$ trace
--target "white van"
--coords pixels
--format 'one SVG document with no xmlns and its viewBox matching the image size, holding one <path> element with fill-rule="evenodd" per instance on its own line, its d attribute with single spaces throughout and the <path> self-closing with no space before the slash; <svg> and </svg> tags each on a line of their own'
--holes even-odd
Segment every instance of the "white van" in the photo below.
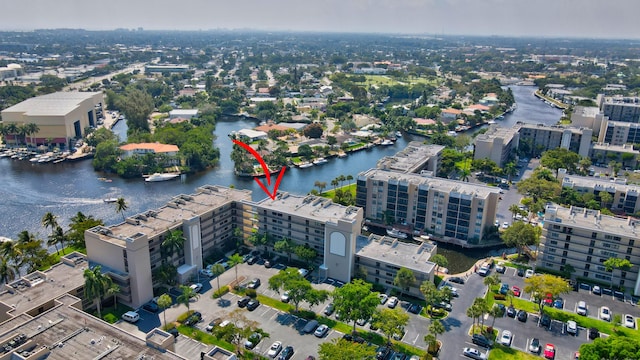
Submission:
<svg viewBox="0 0 640 360">
<path fill-rule="evenodd" d="M 128 311 L 122 315 L 122 319 L 128 322 L 133 323 L 137 322 L 138 321 L 140 317 L 138 313 L 134 311 Z"/>
</svg>

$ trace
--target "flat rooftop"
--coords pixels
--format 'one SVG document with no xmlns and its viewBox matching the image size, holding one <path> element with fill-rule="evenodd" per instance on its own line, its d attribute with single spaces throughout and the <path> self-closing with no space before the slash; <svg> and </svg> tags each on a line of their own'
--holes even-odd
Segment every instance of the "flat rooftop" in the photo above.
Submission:
<svg viewBox="0 0 640 360">
<path fill-rule="evenodd" d="M 346 206 L 334 203 L 329 199 L 312 195 L 296 195 L 285 192 L 279 192 L 275 200 L 266 198 L 251 205 L 264 209 L 271 209 L 279 212 L 291 214 L 297 216 L 304 216 L 325 222 L 335 222 L 339 220 L 350 222 L 356 221 L 358 212 L 363 210 L 353 206 Z"/>
<path fill-rule="evenodd" d="M 592 145 L 592 149 L 595 150 L 608 151 L 626 153 L 640 154 L 640 151 L 634 150 L 632 145 L 612 145 L 608 143 L 596 143 Z"/>
<path fill-rule="evenodd" d="M 414 173 L 422 169 L 425 165 L 431 158 L 436 157 L 443 151 L 445 147 L 440 145 L 423 144 L 423 142 L 413 141 L 408 144 L 406 148 L 391 156 L 386 156 L 380 159 L 377 163 L 377 167 L 392 170 L 408 173 Z"/>
<path fill-rule="evenodd" d="M 23 345 L 24 349 L 32 352 L 43 351 L 47 359 L 52 360 L 131 359 L 154 359 L 183 360 L 184 358 L 170 351 L 161 351 L 147 346 L 145 341 L 127 332 L 87 314 L 73 306 L 80 300 L 70 295 L 64 295 L 56 301 L 57 305 L 51 309 L 35 317 L 27 319 L 18 325 L 14 320 L 9 328 L 0 324 L 0 345 L 7 342 L 20 334 L 24 334 L 26 341 Z"/>
<path fill-rule="evenodd" d="M 618 235 L 622 237 L 637 237 L 640 232 L 640 219 L 629 217 L 625 218 L 606 215 L 602 215 L 599 210 L 576 207 L 567 208 L 556 205 L 549 205 L 546 209 L 545 223 L 543 227 L 547 228 L 552 225 L 573 226 L 592 230 L 598 232 Z"/>
<path fill-rule="evenodd" d="M 573 112 L 584 117 L 594 117 L 600 113 L 600 111 L 599 107 L 585 106 L 576 106 Z"/>
<path fill-rule="evenodd" d="M 18 112 L 30 116 L 64 116 L 78 108 L 81 103 L 98 95 L 102 96 L 102 92 L 57 92 L 28 99 L 22 102 L 8 108 L 1 112 L 11 113 Z"/>
<path fill-rule="evenodd" d="M 139 237 L 141 233 L 150 238 L 163 233 L 170 229 L 174 229 L 184 221 L 204 214 L 214 209 L 233 202 L 238 202 L 251 199 L 251 190 L 245 190 L 233 189 L 216 185 L 206 185 L 196 189 L 196 193 L 188 195 L 178 195 L 171 199 L 166 205 L 154 210 L 150 210 L 128 217 L 125 222 L 107 227 L 99 226 L 89 230 L 99 236 L 103 240 L 126 247 L 126 239 Z"/>
<path fill-rule="evenodd" d="M 633 184 L 627 184 L 625 179 L 612 180 L 595 177 L 587 177 L 572 175 L 564 175 L 562 182 L 562 186 L 572 188 L 576 187 L 580 188 L 603 189 L 601 190 L 610 189 L 615 189 L 615 191 L 625 193 L 629 191 L 633 191 L 640 192 L 640 186 Z"/>
<path fill-rule="evenodd" d="M 402 242 L 397 239 L 391 237 L 372 234 L 368 237 L 360 235 L 356 240 L 356 256 L 359 256 L 421 272 L 428 273 L 432 271 L 436 264 L 429 261 L 430 257 L 437 252 L 437 246 L 428 242 L 424 242 L 420 245 Z"/>
<path fill-rule="evenodd" d="M 538 130 L 540 129 L 548 131 L 565 132 L 563 131 L 568 130 L 575 134 L 583 134 L 583 128 L 578 128 L 576 127 L 557 125 L 533 124 L 529 123 L 518 122 L 516 125 L 519 129 L 525 128 Z"/>
<path fill-rule="evenodd" d="M 83 272 L 89 265 L 84 255 L 77 253 L 72 253 L 63 257 L 61 262 L 52 266 L 49 270 L 33 272 L 17 279 L 10 283 L 4 285 L 0 291 L 0 302 L 12 309 L 8 312 L 14 316 L 38 307 L 52 299 L 67 293 L 78 287 L 84 286 Z"/>
<path fill-rule="evenodd" d="M 510 142 L 519 130 L 515 128 L 510 128 L 502 127 L 495 125 L 490 125 L 489 129 L 484 134 L 480 134 L 477 136 L 475 141 L 493 141 L 493 139 L 498 138 L 505 139 L 505 143 Z"/>
<path fill-rule="evenodd" d="M 365 177 L 369 179 L 386 181 L 393 180 L 400 182 L 410 183 L 415 185 L 430 188 L 442 192 L 470 195 L 481 198 L 485 198 L 492 194 L 499 194 L 500 189 L 496 187 L 492 187 L 465 182 L 442 178 L 424 176 L 416 174 L 410 174 L 402 173 L 379 169 L 371 169 L 364 172 L 360 173 L 358 177 Z"/>
</svg>

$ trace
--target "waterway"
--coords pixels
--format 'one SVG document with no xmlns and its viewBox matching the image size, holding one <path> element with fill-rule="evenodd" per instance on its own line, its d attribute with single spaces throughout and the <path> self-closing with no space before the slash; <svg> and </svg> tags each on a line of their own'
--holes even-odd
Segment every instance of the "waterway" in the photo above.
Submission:
<svg viewBox="0 0 640 360">
<path fill-rule="evenodd" d="M 44 213 L 51 212 L 57 216 L 61 225 L 66 226 L 69 219 L 79 211 L 112 224 L 122 220 L 121 215 L 117 214 L 113 203 L 103 203 L 104 198 L 124 197 L 128 205 L 125 216 L 162 206 L 174 195 L 193 193 L 197 187 L 207 184 L 215 184 L 253 190 L 253 200 L 260 200 L 266 196 L 252 178 L 237 178 L 233 173 L 233 162 L 229 159 L 233 144 L 227 136 L 231 131 L 257 126 L 254 122 L 244 119 L 218 122 L 215 132 L 217 136 L 215 143 L 220 149 L 221 157 L 219 166 L 203 173 L 188 175 L 185 179 L 158 183 L 145 183 L 142 178 L 127 180 L 95 172 L 89 160 L 75 163 L 47 164 L 34 164 L 27 162 L 0 158 L 0 197 L 2 201 L 0 208 L 0 236 L 15 238 L 20 231 L 28 230 L 45 240 L 49 232 L 40 224 Z M 406 135 L 391 146 L 379 146 L 372 149 L 351 153 L 348 157 L 331 159 L 327 164 L 304 169 L 287 169 L 279 189 L 298 194 L 305 194 L 312 190 L 315 181 L 322 181 L 328 184 L 339 175 L 354 175 L 373 167 L 381 157 L 391 155 L 404 148 L 412 138 Z M 534 87 L 516 87 L 512 88 L 519 107 L 498 124 L 510 127 L 518 121 L 549 124 L 556 124 L 562 111 L 550 107 L 532 95 Z M 441 246 L 439 252 L 449 258 L 451 272 L 463 271 L 469 268 L 475 261 L 499 250 L 463 250 L 453 247 Z M 126 134 L 126 124 L 120 121 L 113 130 L 120 134 Z M 100 181 L 102 177 L 110 178 L 111 182 Z"/>
</svg>

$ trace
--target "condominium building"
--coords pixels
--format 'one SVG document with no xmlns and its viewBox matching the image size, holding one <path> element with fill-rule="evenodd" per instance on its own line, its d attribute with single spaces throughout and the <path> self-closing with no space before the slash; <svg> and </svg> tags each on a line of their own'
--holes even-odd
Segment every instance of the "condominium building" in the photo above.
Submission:
<svg viewBox="0 0 640 360">
<path fill-rule="evenodd" d="M 320 278 L 330 277 L 345 282 L 349 282 L 353 276 L 353 263 L 356 250 L 356 236 L 360 234 L 363 218 L 363 210 L 358 207 L 337 204 L 328 199 L 311 195 L 304 196 L 280 192 L 274 201 L 270 197 L 256 203 L 244 202 L 253 208 L 255 227 L 260 233 L 268 233 L 274 241 L 289 238 L 294 244 L 306 246 L 313 249 L 318 253 L 319 273 Z"/>
<path fill-rule="evenodd" d="M 599 211 L 576 207 L 566 208 L 550 204 L 546 209 L 537 266 L 562 272 L 569 263 L 575 271 L 573 276 L 586 278 L 622 286 L 628 289 L 632 289 L 635 295 L 640 294 L 640 285 L 638 274 L 638 264 L 640 264 L 640 247 L 634 242 L 639 239 L 637 227 L 640 225 L 637 219 L 602 215 Z M 626 259 L 630 261 L 633 265 L 631 269 L 624 271 L 615 268 L 612 272 L 607 272 L 603 263 L 611 257 Z"/>
<path fill-rule="evenodd" d="M 601 202 L 601 192 L 607 192 L 612 197 L 612 201 L 610 205 L 610 209 L 615 212 L 623 212 L 629 214 L 634 214 L 640 210 L 640 203 L 639 199 L 640 193 L 640 186 L 632 184 L 627 184 L 625 179 L 617 179 L 613 181 L 594 177 L 586 177 L 571 175 L 564 175 L 562 179 L 562 186 L 565 188 L 571 188 L 581 194 L 593 194 L 595 202 Z"/>
<path fill-rule="evenodd" d="M 123 303 L 135 308 L 150 300 L 153 296 L 154 279 L 152 273 L 165 262 L 178 267 L 178 282 L 185 282 L 203 267 L 203 259 L 216 253 L 231 249 L 235 246 L 234 229 L 243 225 L 244 206 L 242 201 L 251 199 L 251 191 L 208 185 L 197 189 L 196 193 L 189 195 L 178 195 L 161 208 L 130 216 L 124 222 L 110 226 L 98 226 L 85 231 L 85 241 L 89 260 L 110 269 L 112 277 L 118 280 L 121 290 L 119 297 Z M 182 250 L 170 253 L 162 250 L 162 243 L 173 230 L 181 230 L 185 240 Z"/>
<path fill-rule="evenodd" d="M 435 264 L 428 260 L 437 252 L 437 247 L 434 243 L 428 242 L 417 244 L 402 242 L 390 237 L 372 234 L 368 237 L 361 235 L 357 237 L 357 251 L 355 255 L 355 271 L 358 276 L 364 276 L 367 282 L 381 285 L 387 288 L 393 288 L 406 294 L 421 298 L 420 285 L 425 281 L 433 281 Z M 400 268 L 406 268 L 412 271 L 416 279 L 415 283 L 407 288 L 401 289 L 393 283 Z"/>
<path fill-rule="evenodd" d="M 614 121 L 618 121 L 636 123 L 640 123 L 640 97 L 610 96 L 606 96 L 599 94 L 596 101 L 604 115 L 610 120 Z"/>
<path fill-rule="evenodd" d="M 541 154 L 545 151 L 558 148 L 563 148 L 579 154 L 581 156 L 588 158 L 593 130 L 589 128 L 580 128 L 561 126 L 556 125 L 548 126 L 541 124 L 518 123 L 515 127 L 519 133 L 519 148 L 530 156 L 536 156 Z"/>
<path fill-rule="evenodd" d="M 416 141 L 411 141 L 406 148 L 391 156 L 386 156 L 380 159 L 377 163 L 377 168 L 381 169 L 397 171 L 405 173 L 419 173 L 425 170 L 437 174 L 439 164 L 440 164 L 442 153 L 445 147 L 440 145 L 426 144 Z"/>
<path fill-rule="evenodd" d="M 598 142 L 621 146 L 627 144 L 635 144 L 640 143 L 640 123 L 635 123 L 615 121 L 607 121 L 598 138 Z"/>
<path fill-rule="evenodd" d="M 371 169 L 357 175 L 356 205 L 364 210 L 364 216 L 367 222 L 387 226 L 391 225 L 407 231 L 429 234 L 440 240 L 464 245 L 481 242 L 485 229 L 494 224 L 499 195 L 498 188 L 447 179 L 408 174 L 378 169 Z"/>
<path fill-rule="evenodd" d="M 640 158 L 640 151 L 634 149 L 634 148 L 631 144 L 613 145 L 606 143 L 597 143 L 592 145 L 590 156 L 592 162 L 606 166 L 610 161 L 614 160 L 621 163 L 626 168 L 635 168 Z"/>
<path fill-rule="evenodd" d="M 500 167 L 504 166 L 514 155 L 519 143 L 519 135 L 517 129 L 513 128 L 507 128 L 495 126 L 490 126 L 486 133 L 476 136 L 474 143 L 474 159 L 490 159 Z"/>
<path fill-rule="evenodd" d="M 571 122 L 572 126 L 580 128 L 589 128 L 593 130 L 593 135 L 598 136 L 601 132 L 601 127 L 606 123 L 607 119 L 598 107 L 594 107 L 576 106 L 571 116 Z"/>
</svg>

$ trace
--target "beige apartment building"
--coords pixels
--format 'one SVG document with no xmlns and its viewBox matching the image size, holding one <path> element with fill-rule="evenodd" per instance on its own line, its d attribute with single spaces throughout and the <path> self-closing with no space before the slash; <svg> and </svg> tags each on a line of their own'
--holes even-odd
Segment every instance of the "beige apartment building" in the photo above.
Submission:
<svg viewBox="0 0 640 360">
<path fill-rule="evenodd" d="M 239 190 L 218 186 L 207 185 L 197 189 L 196 193 L 189 195 L 178 195 L 161 208 L 130 216 L 124 222 L 110 226 L 97 226 L 85 232 L 85 240 L 89 261 L 103 265 L 121 288 L 120 298 L 123 303 L 136 308 L 153 298 L 153 271 L 165 262 L 175 265 L 178 269 L 178 281 L 182 283 L 187 281 L 203 267 L 203 259 L 215 253 L 230 249 L 235 246 L 233 230 L 241 225 L 244 209 L 242 202 L 251 200 L 251 192 L 247 190 Z M 185 238 L 183 249 L 172 254 L 162 254 L 161 245 L 172 230 L 181 230 Z"/>
<path fill-rule="evenodd" d="M 576 207 L 566 208 L 550 204 L 546 209 L 545 218 L 538 257 L 537 266 L 558 271 L 563 271 L 565 265 L 570 264 L 575 270 L 573 276 L 586 278 L 622 286 L 627 289 L 631 289 L 634 295 L 640 294 L 640 284 L 638 275 L 640 260 L 640 244 L 637 245 L 640 223 L 637 219 L 615 217 L 601 214 L 599 211 Z M 614 269 L 612 273 L 606 271 L 603 262 L 612 257 L 628 259 L 634 265 L 629 271 L 622 271 Z"/>
<path fill-rule="evenodd" d="M 357 175 L 356 205 L 364 210 L 364 216 L 367 222 L 379 225 L 396 227 L 404 231 L 430 235 L 439 240 L 464 245 L 481 243 L 485 229 L 494 225 L 499 195 L 499 188 L 440 178 L 376 169 L 371 169 Z"/>
<path fill-rule="evenodd" d="M 425 281 L 433 281 L 435 264 L 428 260 L 437 252 L 437 246 L 433 243 L 427 241 L 420 244 L 401 242 L 395 238 L 372 234 L 368 237 L 360 235 L 357 239 L 357 250 L 355 257 L 356 273 L 366 276 L 366 281 L 375 284 L 379 284 L 387 288 L 393 288 L 406 294 L 419 298 L 424 298 L 419 287 Z M 393 283 L 399 268 L 406 268 L 412 271 L 416 279 L 415 283 L 407 289 L 401 289 Z"/>
<path fill-rule="evenodd" d="M 612 211 L 619 212 L 623 212 L 627 214 L 634 214 L 640 211 L 640 203 L 639 199 L 640 193 L 640 186 L 633 184 L 627 184 L 625 179 L 620 179 L 612 180 L 595 177 L 587 177 L 572 175 L 564 175 L 561 179 L 563 187 L 573 189 L 582 194 L 590 193 L 594 195 L 594 200 L 600 202 L 601 198 L 600 193 L 605 192 L 609 193 L 613 200 L 609 206 Z"/>
<path fill-rule="evenodd" d="M 510 158 L 514 156 L 519 143 L 519 134 L 517 128 L 506 128 L 497 126 L 490 126 L 486 133 L 476 136 L 474 143 L 474 159 L 490 159 L 500 167 L 504 166 Z"/>
<path fill-rule="evenodd" d="M 349 282 L 353 276 L 353 269 L 354 255 L 356 251 L 356 236 L 360 234 L 363 218 L 363 210 L 358 207 L 341 205 L 334 203 L 329 199 L 311 195 L 303 196 L 280 192 L 274 201 L 269 198 L 250 204 L 253 209 L 254 228 L 260 233 L 268 233 L 275 242 L 285 238 L 291 239 L 294 244 L 308 246 L 318 252 L 319 278 L 325 278 L 329 277 L 344 282 Z"/>
<path fill-rule="evenodd" d="M 424 171 L 428 171 L 435 175 L 438 171 L 441 160 L 442 153 L 445 147 L 440 145 L 426 144 L 416 141 L 412 141 L 402 150 L 391 156 L 386 156 L 380 159 L 377 163 L 377 168 L 381 169 L 401 172 L 406 173 L 420 173 Z"/>
<path fill-rule="evenodd" d="M 540 124 L 517 123 L 516 128 L 519 133 L 519 146 L 521 149 L 525 146 L 528 148 L 529 156 L 539 155 L 545 151 L 558 148 L 563 148 L 576 153 L 583 157 L 588 157 L 590 149 L 593 130 L 589 128 L 579 128 L 556 125 L 548 126 Z"/>
</svg>

